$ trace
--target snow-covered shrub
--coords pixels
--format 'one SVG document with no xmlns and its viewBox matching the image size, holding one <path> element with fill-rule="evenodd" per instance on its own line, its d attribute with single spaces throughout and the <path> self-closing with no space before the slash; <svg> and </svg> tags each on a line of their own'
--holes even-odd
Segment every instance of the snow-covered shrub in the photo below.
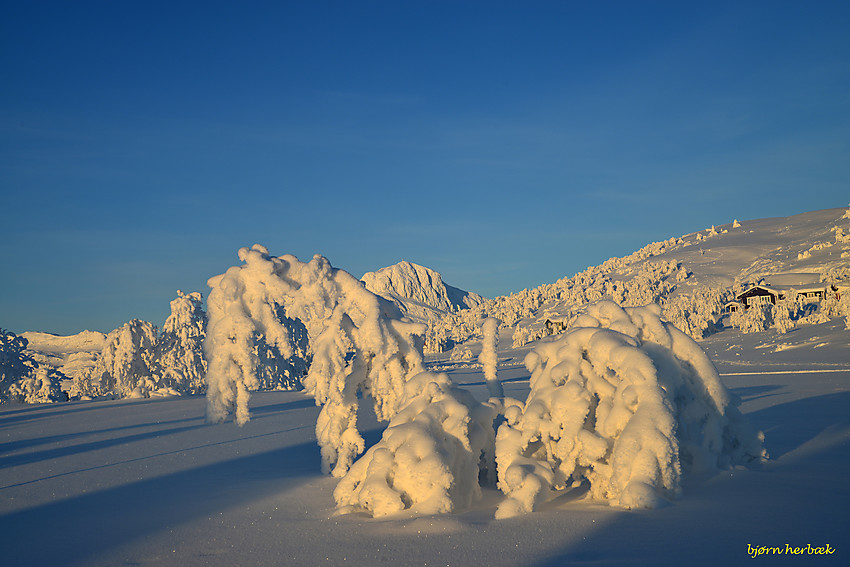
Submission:
<svg viewBox="0 0 850 567">
<path fill-rule="evenodd" d="M 787 298 L 778 302 L 773 310 L 773 326 L 779 333 L 784 334 L 795 327 L 795 323 L 794 319 L 796 315 L 798 307 L 796 302 Z"/>
<path fill-rule="evenodd" d="M 0 402 L 9 401 L 9 388 L 14 383 L 30 374 L 33 369 L 37 367 L 37 363 L 25 352 L 28 344 L 27 339 L 12 332 L 0 328 Z"/>
<path fill-rule="evenodd" d="M 700 287 L 688 295 L 679 295 L 665 301 L 663 305 L 663 311 L 665 319 L 690 336 L 695 339 L 700 339 L 714 331 L 722 310 L 723 305 L 728 298 L 727 291 L 714 288 Z"/>
<path fill-rule="evenodd" d="M 11 401 L 22 403 L 48 403 L 62 401 L 66 399 L 60 388 L 60 383 L 65 377 L 54 369 L 45 366 L 41 367 L 26 351 L 28 344 L 27 339 L 12 332 L 0 329 L 0 403 Z"/>
<path fill-rule="evenodd" d="M 404 383 L 422 370 L 423 325 L 402 322 L 394 306 L 365 289 L 358 279 L 343 270 L 333 268 L 327 259 L 317 254 L 306 264 L 290 254 L 274 258 L 262 245 L 239 249 L 239 257 L 245 265 L 232 267 L 224 274 L 210 279 L 209 318 L 205 347 L 208 363 L 207 417 L 211 421 L 222 421 L 233 413 L 239 425 L 249 420 L 248 404 L 249 392 L 261 386 L 262 351 L 257 347 L 264 342 L 280 363 L 276 375 L 302 384 L 322 408 L 316 426 L 324 470 L 340 476 L 346 472 L 356 456 L 364 450 L 365 444 L 357 428 L 359 392 L 371 396 L 378 420 L 390 420 L 406 402 Z"/>
<path fill-rule="evenodd" d="M 181 393 L 194 394 L 202 392 L 205 388 L 206 361 L 203 352 L 203 344 L 207 318 L 202 306 L 202 296 L 198 291 L 186 294 L 178 290 L 178 297 L 170 302 L 171 312 L 164 324 L 155 346 L 156 373 L 160 384 Z"/>
<path fill-rule="evenodd" d="M 498 344 L 500 320 L 491 317 L 486 319 L 482 324 L 482 350 L 479 356 L 479 361 L 482 365 L 488 390 L 491 396 L 496 397 L 504 397 L 502 385 L 497 376 L 497 367 L 498 359 L 497 350 Z"/>
<path fill-rule="evenodd" d="M 505 422 L 499 429 L 495 446 L 500 487 L 508 497 L 497 511 L 497 518 L 528 512 L 553 492 L 588 481 L 592 498 L 627 508 L 656 506 L 662 499 L 679 494 L 681 472 L 708 470 L 765 458 L 761 435 L 751 430 L 736 406 L 740 403 L 726 390 L 715 368 L 696 342 L 673 326 L 661 320 L 659 306 L 623 309 L 609 300 L 590 305 L 565 334 L 544 340 L 526 358 L 531 390 L 526 402 L 506 401 Z"/>
<path fill-rule="evenodd" d="M 102 352 L 102 362 L 105 373 L 100 382 L 100 388 L 103 393 L 111 393 L 120 397 L 148 397 L 160 389 L 153 371 L 154 344 L 156 344 L 157 328 L 150 322 L 134 319 L 109 333 L 106 338 L 106 343 Z"/>
<path fill-rule="evenodd" d="M 423 372 L 406 382 L 404 397 L 410 402 L 392 418 L 380 441 L 357 460 L 335 489 L 334 496 L 341 513 L 363 511 L 377 517 L 408 509 L 421 514 L 447 513 L 468 507 L 480 498 L 479 475 L 493 475 L 494 420 L 497 411 L 494 406 L 477 402 L 469 393 L 454 386 L 446 374 Z"/>
<path fill-rule="evenodd" d="M 531 333 L 527 327 L 521 325 L 517 325 L 514 329 L 512 336 L 512 347 L 517 348 L 522 346 L 530 342 L 529 338 Z"/>
<path fill-rule="evenodd" d="M 73 377 L 68 393 L 72 399 L 91 399 L 108 393 L 105 388 L 110 381 L 110 377 L 106 374 L 101 351 L 101 353 L 94 353 L 94 363 L 85 367 Z M 88 353 L 83 353 L 84 357 Z"/>
<path fill-rule="evenodd" d="M 66 377 L 55 369 L 43 365 L 30 371 L 27 376 L 10 385 L 8 395 L 10 401 L 31 404 L 39 404 L 59 402 L 67 400 L 59 385 Z"/>
<path fill-rule="evenodd" d="M 450 355 L 450 361 L 455 362 L 465 361 L 469 361 L 473 359 L 473 354 L 472 350 L 468 347 L 463 345 L 456 345 L 453 349 Z"/>
<path fill-rule="evenodd" d="M 730 315 L 729 321 L 731 325 L 741 330 L 742 333 L 746 334 L 764 331 L 773 323 L 773 313 L 774 305 L 769 303 L 751 305 L 747 308 L 740 309 Z"/>
</svg>

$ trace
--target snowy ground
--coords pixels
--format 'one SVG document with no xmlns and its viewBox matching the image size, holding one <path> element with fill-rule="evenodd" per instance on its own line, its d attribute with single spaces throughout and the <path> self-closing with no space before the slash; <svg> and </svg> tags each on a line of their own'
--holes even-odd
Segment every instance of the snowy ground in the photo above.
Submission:
<svg viewBox="0 0 850 567">
<path fill-rule="evenodd" d="M 491 489 L 477 508 L 448 516 L 375 519 L 358 516 L 335 516 L 332 492 L 337 480 L 321 475 L 314 429 L 318 409 L 303 394 L 283 392 L 256 393 L 251 400 L 253 419 L 243 427 L 204 424 L 204 397 L 85 402 L 40 406 L 1 406 L 0 411 L 0 551 L 3 566 L 32 565 L 453 565 L 597 565 L 848 564 L 850 509 L 850 334 L 840 320 L 779 335 L 771 331 L 752 336 L 726 330 L 703 342 L 731 389 L 745 400 L 742 409 L 764 434 L 771 461 L 763 467 L 728 471 L 714 477 L 685 480 L 683 498 L 657 510 L 625 511 L 590 503 L 575 492 L 549 503 L 539 512 L 505 521 L 492 519 L 501 494 Z M 503 350 L 499 370 L 507 395 L 525 399 L 528 374 L 520 364 L 524 350 Z M 831 546 L 835 553 L 828 556 L 748 556 L 748 546 L 787 546 Z M 431 362 L 445 367 L 455 380 L 483 398 L 487 395 L 482 372 L 471 365 L 449 365 L 445 359 Z M 377 424 L 366 441 L 378 440 Z"/>
</svg>

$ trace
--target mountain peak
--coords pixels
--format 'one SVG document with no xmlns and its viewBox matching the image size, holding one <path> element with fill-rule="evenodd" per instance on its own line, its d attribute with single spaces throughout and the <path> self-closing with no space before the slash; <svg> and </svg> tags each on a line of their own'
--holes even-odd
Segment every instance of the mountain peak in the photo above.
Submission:
<svg viewBox="0 0 850 567">
<path fill-rule="evenodd" d="M 441 274 L 434 270 L 406 260 L 402 260 L 396 264 L 363 275 L 361 279 L 367 289 L 395 303 L 403 313 L 414 318 L 426 320 L 431 317 L 436 317 L 442 314 L 468 308 L 480 304 L 483 299 L 480 295 L 462 290 L 444 283 Z"/>
</svg>

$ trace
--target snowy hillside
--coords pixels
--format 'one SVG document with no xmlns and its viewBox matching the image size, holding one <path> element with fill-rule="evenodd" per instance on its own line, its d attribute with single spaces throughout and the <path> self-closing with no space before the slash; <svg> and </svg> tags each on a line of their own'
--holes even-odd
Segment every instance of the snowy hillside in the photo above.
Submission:
<svg viewBox="0 0 850 567">
<path fill-rule="evenodd" d="M 367 272 L 361 279 L 368 290 L 394 302 L 404 314 L 416 320 L 426 321 L 430 318 L 438 318 L 446 313 L 477 306 L 484 300 L 480 295 L 462 290 L 444 283 L 441 274 L 431 269 L 405 261 L 383 268 L 375 272 Z"/>
<path fill-rule="evenodd" d="M 514 342 L 521 345 L 552 331 L 545 328 L 547 320 L 557 325 L 569 321 L 579 309 L 591 302 L 607 296 L 623 306 L 635 306 L 656 303 L 663 305 L 665 318 L 695 338 L 700 338 L 714 329 L 721 318 L 724 304 L 749 285 L 761 283 L 790 287 L 821 282 L 846 284 L 850 277 L 850 215 L 845 208 L 836 208 L 783 217 L 729 223 L 648 245 L 626 257 L 610 259 L 571 277 L 565 277 L 553 283 L 489 300 L 468 311 L 454 314 L 432 325 L 428 332 L 433 336 L 446 336 L 457 344 L 480 334 L 479 322 L 489 316 L 499 318 L 505 327 L 515 327 Z"/>
<path fill-rule="evenodd" d="M 25 332 L 21 334 L 28 342 L 28 350 L 36 362 L 56 369 L 70 379 L 82 377 L 86 372 L 94 368 L 106 343 L 106 334 L 86 330 L 74 335 L 62 336 L 39 332 Z"/>
</svg>

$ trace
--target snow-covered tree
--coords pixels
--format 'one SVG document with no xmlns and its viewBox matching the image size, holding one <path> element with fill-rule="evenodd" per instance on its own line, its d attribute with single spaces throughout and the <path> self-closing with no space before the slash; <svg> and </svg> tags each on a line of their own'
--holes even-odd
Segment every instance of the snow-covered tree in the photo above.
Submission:
<svg viewBox="0 0 850 567">
<path fill-rule="evenodd" d="M 324 470 L 341 477 L 366 446 L 356 426 L 361 393 L 370 395 L 379 420 L 390 420 L 406 403 L 405 382 L 422 370 L 423 325 L 402 322 L 392 305 L 365 289 L 357 278 L 342 270 L 333 268 L 327 259 L 318 255 L 305 264 L 292 255 L 272 257 L 264 246 L 239 249 L 239 257 L 245 265 L 232 267 L 224 274 L 210 279 L 208 335 L 205 343 L 208 365 L 207 417 L 211 421 L 222 421 L 233 413 L 238 424 L 247 422 L 249 393 L 260 386 L 258 340 L 262 340 L 289 364 L 295 378 L 309 367 L 300 382 L 322 407 L 316 426 Z"/>
<path fill-rule="evenodd" d="M 10 400 L 9 388 L 16 382 L 28 376 L 38 365 L 26 352 L 28 343 L 27 339 L 12 332 L 0 328 L 0 403 Z"/>
<path fill-rule="evenodd" d="M 592 498 L 627 508 L 656 506 L 662 499 L 678 495 L 682 471 L 713 470 L 765 458 L 761 435 L 750 429 L 737 407 L 740 402 L 724 387 L 713 364 L 694 341 L 672 325 L 661 320 L 658 305 L 624 309 L 609 300 L 590 305 L 565 334 L 545 340 L 526 358 L 531 390 L 525 403 L 506 399 L 505 422 L 499 430 L 495 448 L 500 487 L 508 497 L 496 512 L 499 518 L 532 511 L 537 503 L 550 497 L 552 493 L 587 481 Z"/>
<path fill-rule="evenodd" d="M 479 478 L 495 477 L 493 459 L 494 435 L 493 422 L 498 410 L 492 405 L 479 403 L 467 391 L 457 388 L 446 375 L 424 372 L 404 383 L 406 406 L 392 418 L 380 441 L 356 461 L 337 486 L 333 495 L 341 512 L 365 512 L 377 517 L 407 510 L 422 514 L 446 513 L 467 508 L 481 497 Z"/>
<path fill-rule="evenodd" d="M 66 399 L 60 388 L 60 381 L 66 377 L 54 369 L 44 366 L 40 366 L 26 351 L 28 344 L 27 339 L 12 332 L 0 329 L 0 403 L 11 401 L 30 404 L 62 401 Z"/>
<path fill-rule="evenodd" d="M 742 333 L 746 334 L 764 331 L 769 328 L 773 321 L 773 312 L 774 306 L 770 303 L 752 305 L 747 308 L 743 308 L 731 314 L 729 321 L 731 325 L 740 329 Z"/>
<path fill-rule="evenodd" d="M 773 311 L 773 326 L 781 335 L 786 333 L 795 327 L 795 323 L 794 319 L 797 312 L 797 305 L 795 301 L 789 298 L 778 301 Z"/>
<path fill-rule="evenodd" d="M 150 322 L 134 319 L 109 333 L 106 338 L 106 344 L 102 352 L 102 359 L 104 374 L 100 382 L 101 393 L 111 393 L 120 397 L 148 397 L 159 388 L 153 369 L 154 348 L 157 336 L 157 328 Z"/>
<path fill-rule="evenodd" d="M 10 385 L 8 392 L 9 400 L 29 404 L 41 404 L 65 401 L 66 397 L 60 386 L 62 380 L 66 378 L 63 374 L 55 369 L 44 366 L 40 366 L 31 370 L 27 376 Z"/>
<path fill-rule="evenodd" d="M 488 390 L 491 396 L 500 398 L 504 396 L 503 388 L 501 383 L 498 379 L 497 372 L 498 355 L 497 354 L 500 320 L 491 317 L 484 320 L 481 326 L 482 330 L 482 350 L 479 356 L 479 361 L 482 365 Z"/>
<path fill-rule="evenodd" d="M 178 290 L 178 297 L 171 302 L 171 312 L 164 324 L 156 343 L 154 356 L 157 381 L 161 386 L 172 389 L 181 393 L 196 394 L 205 390 L 206 361 L 204 357 L 203 350 L 207 318 L 202 306 L 202 296 L 198 291 L 186 294 Z"/>
</svg>

